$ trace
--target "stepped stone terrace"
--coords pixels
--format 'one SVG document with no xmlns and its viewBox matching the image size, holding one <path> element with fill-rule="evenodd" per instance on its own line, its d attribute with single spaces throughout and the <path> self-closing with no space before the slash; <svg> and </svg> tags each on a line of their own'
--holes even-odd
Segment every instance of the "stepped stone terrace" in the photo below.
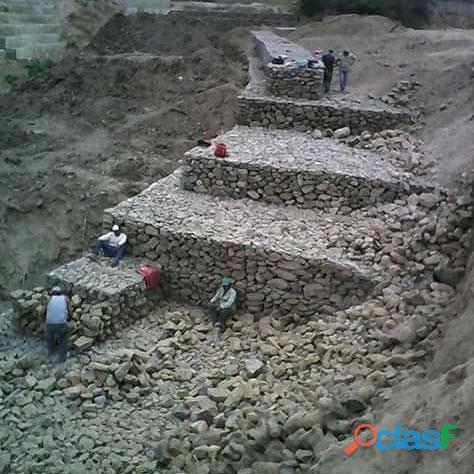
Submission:
<svg viewBox="0 0 474 474">
<path fill-rule="evenodd" d="M 311 60 L 311 54 L 301 46 L 290 42 L 284 38 L 268 30 L 252 31 L 256 44 L 256 49 L 264 67 L 265 72 L 269 79 L 268 84 L 268 89 L 271 94 L 275 96 L 300 98 L 305 99 L 319 99 L 321 94 L 324 67 L 321 63 L 313 68 L 303 67 L 298 67 L 295 62 L 299 60 Z M 272 60 L 283 54 L 286 57 L 285 64 L 272 64 Z"/>
<path fill-rule="evenodd" d="M 225 159 L 215 157 L 212 148 L 197 147 L 186 153 L 183 169 L 183 188 L 192 191 L 236 198 L 249 198 L 276 204 L 294 205 L 302 208 L 335 209 L 348 212 L 381 201 L 392 201 L 408 194 L 431 191 L 428 186 L 423 185 L 410 174 L 396 169 L 378 154 L 355 149 L 332 139 L 314 139 L 311 134 L 282 130 L 271 130 L 263 128 L 236 127 L 214 140 L 226 143 L 229 153 Z"/>
<path fill-rule="evenodd" d="M 72 315 L 70 328 L 73 332 L 72 339 L 76 348 L 85 349 L 89 347 L 97 340 L 101 341 L 114 334 L 120 329 L 128 326 L 136 320 L 146 316 L 152 309 L 155 301 L 161 297 L 159 293 L 147 291 L 142 277 L 136 271 L 144 262 L 139 259 L 127 258 L 116 268 L 110 266 L 110 259 L 103 258 L 96 262 L 83 257 L 55 269 L 46 276 L 51 286 L 59 284 L 71 297 Z M 25 333 L 39 333 L 44 321 L 44 308 L 48 299 L 48 291 L 43 288 L 37 288 L 32 291 L 16 291 L 12 295 L 16 309 L 18 327 Z"/>
<path fill-rule="evenodd" d="M 180 188 L 180 171 L 154 184 L 137 196 L 121 203 L 117 207 L 105 211 L 104 224 L 108 228 L 112 222 L 119 222 L 127 234 L 133 255 L 161 262 L 168 291 L 182 301 L 197 304 L 207 301 L 218 282 L 219 275 L 228 274 L 233 276 L 243 304 L 249 312 L 260 314 L 283 314 L 291 312 L 303 315 L 314 315 L 315 308 L 324 305 L 334 308 L 343 308 L 363 301 L 371 292 L 380 277 L 370 266 L 370 258 L 352 249 L 350 244 L 358 238 L 371 232 L 367 229 L 381 225 L 374 219 L 364 220 L 294 208 L 274 206 L 249 200 L 223 200 L 212 196 L 185 191 Z"/>
</svg>

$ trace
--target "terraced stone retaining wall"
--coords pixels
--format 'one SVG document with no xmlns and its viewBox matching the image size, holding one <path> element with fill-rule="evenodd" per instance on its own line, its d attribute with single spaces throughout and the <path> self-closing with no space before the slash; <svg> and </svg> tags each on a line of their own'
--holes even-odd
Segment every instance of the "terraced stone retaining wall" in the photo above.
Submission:
<svg viewBox="0 0 474 474">
<path fill-rule="evenodd" d="M 114 334 L 120 329 L 132 325 L 134 321 L 148 315 L 154 304 L 157 295 L 147 293 L 139 275 L 127 278 L 122 271 L 108 268 L 109 262 L 100 265 L 83 258 L 55 270 L 47 276 L 51 286 L 59 284 L 70 297 L 72 309 L 72 316 L 68 324 L 75 347 L 79 349 L 87 349 L 97 341 L 102 341 Z M 45 312 L 49 296 L 47 288 L 38 287 L 31 291 L 17 291 L 12 293 L 17 324 L 21 331 L 28 334 L 38 334 L 42 331 L 45 321 Z M 116 285 L 117 278 L 121 281 Z"/>
<path fill-rule="evenodd" d="M 251 243 L 240 244 L 223 239 L 219 241 L 201 237 L 197 235 L 169 232 L 152 225 L 130 219 L 127 215 L 112 209 L 105 212 L 104 225 L 107 229 L 112 222 L 120 222 L 129 239 L 130 251 L 135 255 L 159 262 L 163 269 L 163 283 L 167 295 L 188 303 L 206 305 L 219 285 L 221 276 L 230 275 L 235 278 L 242 308 L 246 308 L 249 312 L 260 316 L 275 313 L 281 315 L 292 313 L 307 316 L 313 315 L 316 309 L 324 305 L 339 309 L 360 303 L 366 299 L 374 287 L 374 283 L 355 267 L 334 261 L 330 258 L 312 259 L 287 255 L 276 250 L 259 248 Z"/>
<path fill-rule="evenodd" d="M 389 182 L 378 179 L 352 176 L 345 174 L 336 174 L 322 170 L 317 171 L 282 168 L 268 165 L 249 163 L 239 163 L 203 157 L 188 156 L 185 161 L 182 183 L 184 189 L 196 192 L 229 197 L 236 199 L 245 198 L 263 201 L 274 204 L 293 205 L 301 208 L 325 210 L 329 207 L 339 211 L 350 212 L 377 202 L 390 202 L 408 194 L 421 193 L 426 188 L 406 182 L 398 181 Z"/>
<path fill-rule="evenodd" d="M 256 49 L 259 57 L 264 67 L 265 73 L 269 79 L 267 83 L 268 90 L 273 96 L 312 100 L 320 99 L 321 94 L 324 69 L 324 65 L 316 68 L 296 67 L 291 65 L 291 61 L 299 59 L 303 59 L 307 60 L 311 59 L 310 53 L 300 46 L 290 42 L 284 38 L 266 30 L 252 32 L 256 45 Z M 288 64 L 278 65 L 272 64 L 272 60 L 283 54 L 287 57 Z"/>
<path fill-rule="evenodd" d="M 323 77 L 323 69 L 318 69 L 289 67 L 280 65 L 274 65 L 270 64 L 265 68 L 267 76 L 269 77 L 269 92 L 273 95 L 279 97 L 285 97 L 310 100 L 318 100 L 321 96 Z"/>
<path fill-rule="evenodd" d="M 387 109 L 371 109 L 337 106 L 325 103 L 319 103 L 304 101 L 290 101 L 267 97 L 239 96 L 238 124 L 248 126 L 267 127 L 302 130 L 323 129 L 329 128 L 333 130 L 344 127 L 349 126 L 353 132 L 358 133 L 368 130 L 374 132 L 395 128 L 399 128 L 405 124 L 410 124 L 412 119 L 409 113 Z"/>
</svg>

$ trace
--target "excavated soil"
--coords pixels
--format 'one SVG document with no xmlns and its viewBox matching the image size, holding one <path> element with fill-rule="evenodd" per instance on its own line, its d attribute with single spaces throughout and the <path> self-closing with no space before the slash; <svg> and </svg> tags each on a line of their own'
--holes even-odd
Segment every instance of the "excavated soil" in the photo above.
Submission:
<svg viewBox="0 0 474 474">
<path fill-rule="evenodd" d="M 102 210 L 138 192 L 151 183 L 173 171 L 184 153 L 204 134 L 214 135 L 233 126 L 237 94 L 247 82 L 247 64 L 236 34 L 210 34 L 206 24 L 195 21 L 177 25 L 151 15 L 127 16 L 117 15 L 96 35 L 89 48 L 77 56 L 67 58 L 45 73 L 19 86 L 11 93 L 0 97 L 2 113 L 0 133 L 0 237 L 3 243 L 0 253 L 0 290 L 9 290 L 21 284 L 32 285 L 45 269 L 86 249 L 100 228 Z"/>
</svg>

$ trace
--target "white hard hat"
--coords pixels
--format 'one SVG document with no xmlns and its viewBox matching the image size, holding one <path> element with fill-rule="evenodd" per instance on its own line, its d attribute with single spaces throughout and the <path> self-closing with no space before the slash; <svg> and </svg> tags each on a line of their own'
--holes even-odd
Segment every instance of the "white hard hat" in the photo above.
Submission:
<svg viewBox="0 0 474 474">
<path fill-rule="evenodd" d="M 112 230 L 113 232 L 114 230 L 114 232 L 119 230 L 119 226 L 117 225 L 113 225 Z"/>
</svg>

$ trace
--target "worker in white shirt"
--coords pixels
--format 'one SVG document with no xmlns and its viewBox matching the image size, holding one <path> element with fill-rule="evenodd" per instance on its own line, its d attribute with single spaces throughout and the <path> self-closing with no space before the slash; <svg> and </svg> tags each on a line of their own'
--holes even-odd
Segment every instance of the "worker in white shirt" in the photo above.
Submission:
<svg viewBox="0 0 474 474">
<path fill-rule="evenodd" d="M 221 286 L 218 290 L 213 298 L 211 299 L 209 309 L 209 316 L 212 322 L 217 323 L 223 331 L 226 320 L 235 313 L 237 301 L 237 294 L 235 290 L 232 286 L 235 281 L 229 277 L 224 277 Z"/>
<path fill-rule="evenodd" d="M 121 233 L 118 225 L 114 225 L 111 232 L 105 234 L 98 238 L 97 244 L 94 248 L 90 257 L 94 261 L 101 251 L 107 256 L 113 258 L 112 266 L 116 266 L 120 261 L 123 258 L 127 241 L 127 236 L 123 233 Z"/>
</svg>

